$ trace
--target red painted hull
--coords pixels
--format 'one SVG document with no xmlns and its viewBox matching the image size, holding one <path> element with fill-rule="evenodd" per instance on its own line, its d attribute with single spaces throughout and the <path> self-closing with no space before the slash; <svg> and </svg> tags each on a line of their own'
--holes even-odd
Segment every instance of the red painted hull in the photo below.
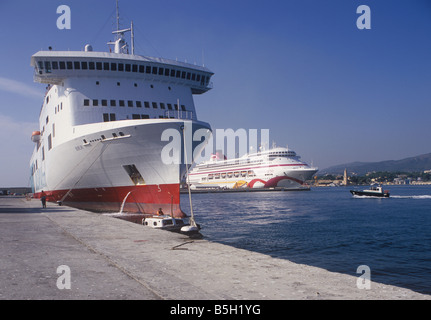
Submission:
<svg viewBox="0 0 431 320">
<path fill-rule="evenodd" d="M 63 204 L 81 209 L 102 212 L 120 212 L 124 199 L 126 198 L 123 209 L 124 212 L 129 212 L 147 214 L 155 214 L 160 207 L 165 214 L 173 214 L 174 217 L 184 217 L 186 216 L 180 207 L 180 199 L 179 184 L 161 184 L 159 185 L 147 185 L 133 186 L 102 188 L 95 188 L 73 189 L 63 200 L 63 197 L 67 194 L 68 190 L 64 190 L 46 191 L 47 201 L 52 202 L 57 202 L 61 200 Z M 40 198 L 42 193 L 36 193 L 34 197 Z"/>
</svg>

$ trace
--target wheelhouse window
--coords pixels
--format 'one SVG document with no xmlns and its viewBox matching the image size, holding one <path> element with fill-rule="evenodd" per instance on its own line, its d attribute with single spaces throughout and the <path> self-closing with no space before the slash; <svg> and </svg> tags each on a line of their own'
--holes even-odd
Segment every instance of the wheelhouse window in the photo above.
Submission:
<svg viewBox="0 0 431 320">
<path fill-rule="evenodd" d="M 88 63 L 86 61 L 82 61 L 81 64 L 81 69 L 83 70 L 87 70 L 88 68 Z"/>
<path fill-rule="evenodd" d="M 66 64 L 68 70 L 69 70 L 73 69 L 73 65 L 71 61 L 67 61 Z"/>
<path fill-rule="evenodd" d="M 111 63 L 111 71 L 117 71 L 117 64 L 115 63 Z"/>
<path fill-rule="evenodd" d="M 110 70 L 109 65 L 110 65 L 109 62 L 104 62 L 103 65 L 103 70 L 108 71 Z"/>
<path fill-rule="evenodd" d="M 74 61 L 74 69 L 76 70 L 80 70 L 81 66 L 80 62 L 78 61 Z"/>
</svg>

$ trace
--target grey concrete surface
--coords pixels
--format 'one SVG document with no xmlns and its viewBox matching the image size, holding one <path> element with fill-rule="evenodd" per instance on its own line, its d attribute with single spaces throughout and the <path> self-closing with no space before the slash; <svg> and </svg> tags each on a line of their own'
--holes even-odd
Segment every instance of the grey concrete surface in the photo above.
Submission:
<svg viewBox="0 0 431 320">
<path fill-rule="evenodd" d="M 287 260 L 273 258 L 269 256 L 203 240 L 193 240 L 183 235 L 161 230 L 156 230 L 108 216 L 49 203 L 47 209 L 42 209 L 39 200 L 26 201 L 22 198 L 4 198 L 0 199 L 0 299 L 140 299 L 147 300 L 166 299 L 170 300 L 221 299 L 255 300 L 268 299 L 350 299 L 430 299 L 431 297 L 406 289 L 372 282 L 370 290 L 356 288 L 357 277 L 331 272 L 318 268 L 294 263 Z M 57 283 L 65 274 L 57 272 L 57 268 L 63 264 L 70 268 L 71 289 L 59 289 Z"/>
</svg>

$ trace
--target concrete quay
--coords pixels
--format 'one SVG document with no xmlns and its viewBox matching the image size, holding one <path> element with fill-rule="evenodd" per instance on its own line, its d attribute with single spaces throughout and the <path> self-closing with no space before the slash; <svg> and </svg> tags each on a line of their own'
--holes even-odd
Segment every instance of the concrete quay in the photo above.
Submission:
<svg viewBox="0 0 431 320">
<path fill-rule="evenodd" d="M 431 299 L 431 295 L 424 295 L 407 289 L 372 282 L 369 290 L 356 288 L 357 277 L 332 272 L 322 269 L 271 257 L 266 255 L 211 242 L 204 239 L 196 240 L 177 233 L 152 229 L 113 217 L 49 203 L 47 209 L 42 209 L 40 201 L 18 198 L 0 197 L 0 300 L 40 299 L 45 300 L 93 299 L 120 300 L 138 299 L 147 300 L 280 300 L 290 299 L 385 300 Z M 57 272 L 58 266 L 67 266 L 70 271 L 70 289 L 64 288 L 66 273 L 62 271 Z"/>
</svg>

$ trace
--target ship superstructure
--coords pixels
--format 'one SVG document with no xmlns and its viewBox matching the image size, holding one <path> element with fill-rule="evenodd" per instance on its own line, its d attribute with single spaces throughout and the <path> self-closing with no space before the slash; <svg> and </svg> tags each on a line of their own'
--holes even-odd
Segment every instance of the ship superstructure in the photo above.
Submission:
<svg viewBox="0 0 431 320">
<path fill-rule="evenodd" d="M 210 160 L 199 164 L 189 173 L 189 180 L 192 188 L 242 188 L 246 187 L 251 188 L 272 188 L 279 187 L 295 189 L 303 187 L 305 181 L 311 179 L 318 169 L 310 166 L 301 160 L 299 156 L 291 149 L 278 147 L 267 150 L 245 155 L 239 158 L 231 159 L 226 159 L 222 154 L 218 153 L 211 156 Z"/>
<path fill-rule="evenodd" d="M 205 128 L 210 133 L 210 124 L 198 120 L 192 95 L 206 93 L 212 86 L 210 79 L 213 73 L 204 67 L 167 59 L 147 57 L 128 53 L 128 48 L 123 35 L 133 28 L 114 31 L 118 38 L 112 43 L 115 52 L 94 52 L 90 45 L 86 45 L 84 51 L 39 51 L 31 57 L 31 65 L 35 70 L 34 81 L 48 84 L 39 117 L 39 130 L 33 132 L 32 139 L 36 145 L 30 162 L 32 189 L 37 198 L 43 191 L 50 201 L 56 201 L 80 208 L 101 211 L 117 211 L 122 207 L 126 211 L 154 214 L 160 206 L 165 212 L 180 216 L 179 182 L 185 174 L 185 163 L 165 163 L 162 158 L 162 151 L 167 142 L 160 138 L 166 130 L 177 130 L 183 137 L 185 128 L 194 131 Z M 192 148 L 205 145 L 189 140 Z M 182 144 L 180 152 L 185 148 Z"/>
</svg>

